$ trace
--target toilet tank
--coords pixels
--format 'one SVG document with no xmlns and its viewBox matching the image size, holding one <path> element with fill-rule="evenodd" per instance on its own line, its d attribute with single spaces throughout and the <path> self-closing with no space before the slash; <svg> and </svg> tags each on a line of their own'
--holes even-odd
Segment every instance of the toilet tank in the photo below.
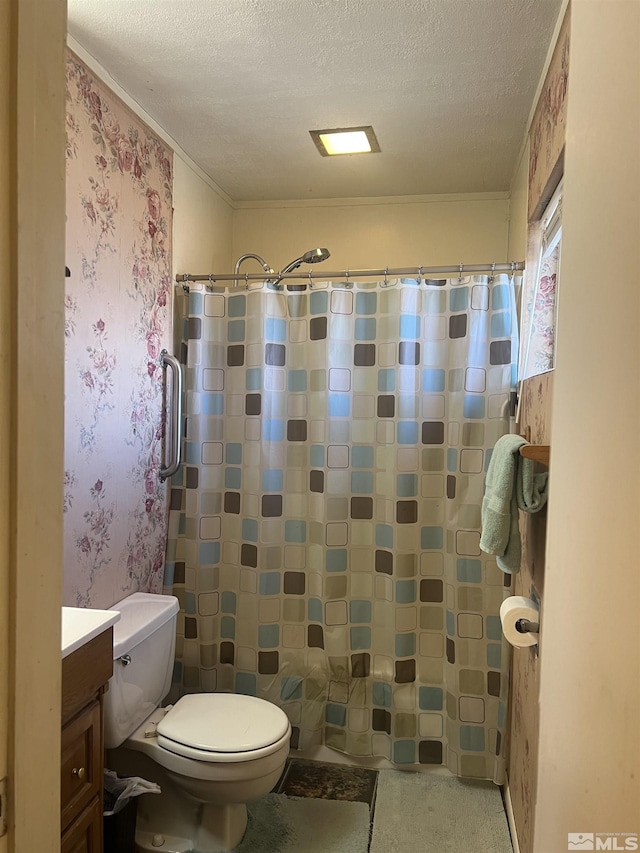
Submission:
<svg viewBox="0 0 640 853">
<path fill-rule="evenodd" d="M 176 622 L 179 606 L 177 597 L 145 593 L 134 593 L 116 604 L 110 609 L 120 612 L 120 619 L 114 626 L 114 642 L 113 646 L 114 672 L 104 699 L 105 727 L 105 748 L 110 749 L 116 748 L 157 708 L 170 689 L 173 671 L 176 635 Z"/>
</svg>

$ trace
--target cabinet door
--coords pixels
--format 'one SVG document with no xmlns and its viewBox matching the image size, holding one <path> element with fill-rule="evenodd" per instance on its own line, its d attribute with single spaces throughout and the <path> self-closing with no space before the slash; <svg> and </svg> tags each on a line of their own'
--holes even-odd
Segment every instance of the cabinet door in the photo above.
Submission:
<svg viewBox="0 0 640 853">
<path fill-rule="evenodd" d="M 100 794 L 102 786 L 101 717 L 100 704 L 97 700 L 66 725 L 62 731 L 61 778 L 61 828 L 63 832 L 72 820 L 73 821 L 95 796 Z"/>
<path fill-rule="evenodd" d="M 102 853 L 102 812 L 99 798 L 96 798 L 81 814 L 63 835 L 61 842 L 61 853 Z"/>
</svg>

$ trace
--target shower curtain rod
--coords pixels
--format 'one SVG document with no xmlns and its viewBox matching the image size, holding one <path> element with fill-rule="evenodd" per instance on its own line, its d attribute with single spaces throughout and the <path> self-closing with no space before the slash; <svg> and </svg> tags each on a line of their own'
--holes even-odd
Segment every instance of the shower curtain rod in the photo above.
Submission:
<svg viewBox="0 0 640 853">
<path fill-rule="evenodd" d="M 358 269 L 352 270 L 313 272 L 310 268 L 308 272 L 273 273 L 279 279 L 304 279 L 310 281 L 314 279 L 327 280 L 369 277 L 410 276 L 419 278 L 452 273 L 457 273 L 461 277 L 463 273 L 480 273 L 513 272 L 525 270 L 525 262 L 513 262 L 509 263 L 476 264 L 472 265 L 466 264 L 443 266 L 430 266 L 372 269 Z M 188 273 L 176 275 L 176 282 L 187 284 L 190 282 L 207 281 L 212 284 L 219 281 L 268 281 L 270 277 L 263 272 L 255 274 L 221 274 L 213 273 L 206 275 L 193 275 Z"/>
</svg>

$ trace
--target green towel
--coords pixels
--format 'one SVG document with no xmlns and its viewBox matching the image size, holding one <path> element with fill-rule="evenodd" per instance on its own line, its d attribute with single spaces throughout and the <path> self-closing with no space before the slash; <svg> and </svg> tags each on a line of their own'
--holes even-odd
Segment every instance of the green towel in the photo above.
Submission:
<svg viewBox="0 0 640 853">
<path fill-rule="evenodd" d="M 532 460 L 520 456 L 519 448 L 528 443 L 519 435 L 505 435 L 496 442 L 487 473 L 485 491 L 482 503 L 482 532 L 479 547 L 486 553 L 496 555 L 498 567 L 506 573 L 515 573 L 520 570 L 521 556 L 521 543 L 519 529 L 519 509 L 529 513 L 538 512 L 547 501 L 548 473 L 534 474 L 534 464 Z"/>
</svg>

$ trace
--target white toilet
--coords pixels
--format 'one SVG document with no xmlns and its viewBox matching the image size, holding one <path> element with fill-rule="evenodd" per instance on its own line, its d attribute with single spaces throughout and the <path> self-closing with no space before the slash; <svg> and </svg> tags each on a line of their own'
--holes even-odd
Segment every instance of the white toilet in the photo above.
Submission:
<svg viewBox="0 0 640 853">
<path fill-rule="evenodd" d="M 247 823 L 246 803 L 268 794 L 282 773 L 288 753 L 291 729 L 287 716 L 277 706 L 256 697 L 223 693 L 186 694 L 174 706 L 158 707 L 170 689 L 174 660 L 178 599 L 170 596 L 135 593 L 112 607 L 122 615 L 114 627 L 114 673 L 105 696 L 105 724 L 106 766 L 124 776 L 139 776 L 159 784 L 163 793 L 145 795 L 139 799 L 136 838 L 137 850 L 176 853 L 196 849 L 201 853 L 231 849 L 241 842 Z"/>
</svg>

